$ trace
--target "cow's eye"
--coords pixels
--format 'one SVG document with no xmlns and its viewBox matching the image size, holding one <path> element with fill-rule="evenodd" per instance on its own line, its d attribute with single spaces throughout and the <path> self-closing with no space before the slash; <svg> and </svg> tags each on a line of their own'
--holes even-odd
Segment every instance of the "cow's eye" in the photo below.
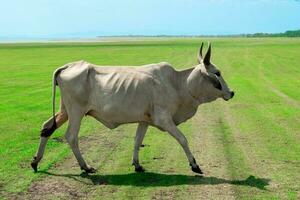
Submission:
<svg viewBox="0 0 300 200">
<path fill-rule="evenodd" d="M 208 76 L 208 77 L 215 88 L 220 89 L 218 90 L 222 90 L 222 86 L 218 78 L 214 76 L 215 77 L 211 76 Z"/>
<path fill-rule="evenodd" d="M 214 74 L 219 77 L 221 75 L 219 71 Z"/>
<path fill-rule="evenodd" d="M 220 90 L 222 90 L 222 87 L 219 81 L 215 84 L 214 83 L 214 87 Z"/>
</svg>

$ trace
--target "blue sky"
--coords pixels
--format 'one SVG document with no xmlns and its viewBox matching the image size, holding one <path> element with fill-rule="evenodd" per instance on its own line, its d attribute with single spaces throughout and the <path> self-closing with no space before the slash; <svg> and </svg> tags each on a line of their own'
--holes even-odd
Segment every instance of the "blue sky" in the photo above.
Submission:
<svg viewBox="0 0 300 200">
<path fill-rule="evenodd" d="M 0 23 L 0 38 L 44 38 L 67 37 L 92 37 L 100 35 L 125 35 L 129 34 L 140 35 L 155 35 L 159 34 L 176 35 L 227 34 L 249 33 L 262 32 L 281 32 L 294 29 L 300 29 L 300 0 L 186 0 L 73 0 L 10 0 L 1 2 Z"/>
</svg>

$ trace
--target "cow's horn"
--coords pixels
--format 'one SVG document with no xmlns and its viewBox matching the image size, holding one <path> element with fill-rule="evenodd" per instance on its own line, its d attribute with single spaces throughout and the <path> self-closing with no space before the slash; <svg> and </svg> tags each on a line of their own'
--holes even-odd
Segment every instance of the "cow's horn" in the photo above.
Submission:
<svg viewBox="0 0 300 200">
<path fill-rule="evenodd" d="M 209 45 L 207 46 L 209 46 L 206 54 L 204 59 L 204 63 L 207 67 L 208 66 L 210 65 L 211 51 L 211 45 L 209 42 Z"/>
<path fill-rule="evenodd" d="M 203 42 L 202 41 L 201 46 L 199 50 L 198 57 L 198 63 L 200 64 L 201 63 L 203 58 L 202 53 L 203 46 Z"/>
</svg>

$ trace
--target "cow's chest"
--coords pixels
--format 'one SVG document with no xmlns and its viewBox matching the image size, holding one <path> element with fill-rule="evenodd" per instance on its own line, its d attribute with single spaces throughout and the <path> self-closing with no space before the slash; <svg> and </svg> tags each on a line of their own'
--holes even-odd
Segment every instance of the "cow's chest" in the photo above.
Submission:
<svg viewBox="0 0 300 200">
<path fill-rule="evenodd" d="M 184 104 L 180 106 L 179 106 L 176 112 L 173 117 L 173 119 L 176 125 L 180 124 L 180 123 L 184 122 L 194 116 L 197 111 L 198 106 L 194 105 L 188 105 Z"/>
</svg>

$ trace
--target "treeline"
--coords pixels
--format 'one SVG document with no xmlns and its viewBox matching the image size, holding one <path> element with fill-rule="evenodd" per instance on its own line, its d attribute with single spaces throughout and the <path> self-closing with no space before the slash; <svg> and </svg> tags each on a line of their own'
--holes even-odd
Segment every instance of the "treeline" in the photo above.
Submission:
<svg viewBox="0 0 300 200">
<path fill-rule="evenodd" d="M 300 37 L 300 30 L 291 30 L 287 31 L 283 33 L 261 33 L 247 34 L 243 34 L 240 36 L 249 37 Z"/>
<path fill-rule="evenodd" d="M 300 29 L 298 30 L 290 30 L 283 33 L 262 33 L 246 34 L 242 34 L 216 35 L 124 35 L 106 36 L 96 36 L 99 37 L 176 37 L 174 38 L 179 37 L 300 37 Z"/>
</svg>

